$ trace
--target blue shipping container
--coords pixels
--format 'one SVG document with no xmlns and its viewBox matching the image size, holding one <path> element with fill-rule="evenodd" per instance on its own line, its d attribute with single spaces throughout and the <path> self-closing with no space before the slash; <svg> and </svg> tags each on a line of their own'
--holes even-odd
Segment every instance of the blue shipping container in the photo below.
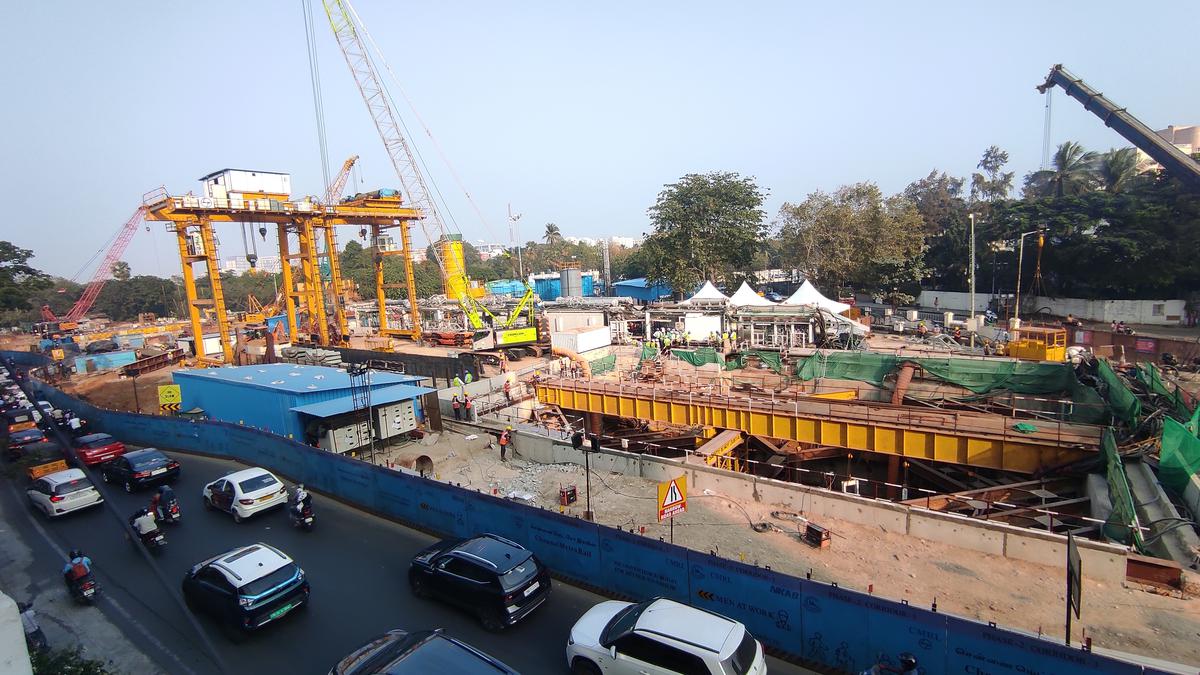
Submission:
<svg viewBox="0 0 1200 675">
<path fill-rule="evenodd" d="M 81 356 L 76 357 L 74 362 L 76 373 L 82 373 L 116 369 L 132 363 L 136 360 L 136 352 L 131 351 L 121 351 Z"/>
</svg>

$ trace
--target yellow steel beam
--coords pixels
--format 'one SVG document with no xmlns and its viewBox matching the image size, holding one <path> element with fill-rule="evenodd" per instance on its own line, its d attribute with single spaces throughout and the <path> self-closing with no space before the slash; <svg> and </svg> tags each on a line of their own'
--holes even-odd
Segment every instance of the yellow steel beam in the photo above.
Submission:
<svg viewBox="0 0 1200 675">
<path fill-rule="evenodd" d="M 388 228 L 397 226 L 397 221 L 410 221 L 419 219 L 423 216 L 419 209 L 403 206 L 400 198 L 379 198 L 351 204 L 325 205 L 312 202 L 283 202 L 271 200 L 242 200 L 223 198 L 206 198 L 190 196 L 166 196 L 148 205 L 146 220 L 188 222 L 201 218 L 214 222 L 257 222 L 290 223 L 320 217 L 327 225 L 377 225 Z"/>
<path fill-rule="evenodd" d="M 854 402 L 810 398 L 784 401 L 698 394 L 648 385 L 581 380 L 548 379 L 535 386 L 539 401 L 570 410 L 692 426 L 711 426 L 784 440 L 964 465 L 1030 473 L 1094 455 L 1099 445 L 1100 427 L 1039 421 L 1032 423 L 1039 429 L 1030 435 L 1012 430 L 1013 419 L 981 413 L 914 408 L 880 403 Z"/>
<path fill-rule="evenodd" d="M 279 223 L 278 228 L 278 246 L 280 255 L 283 289 L 282 297 L 288 325 L 288 337 L 290 342 L 295 343 L 299 338 L 299 330 L 296 313 L 296 309 L 293 297 L 293 277 L 287 227 L 286 223 Z"/>
<path fill-rule="evenodd" d="M 721 432 L 698 448 L 696 453 L 704 457 L 705 464 L 733 471 L 740 471 L 741 467 L 738 459 L 733 455 L 733 451 L 743 444 L 742 432 L 730 429 Z"/>
</svg>

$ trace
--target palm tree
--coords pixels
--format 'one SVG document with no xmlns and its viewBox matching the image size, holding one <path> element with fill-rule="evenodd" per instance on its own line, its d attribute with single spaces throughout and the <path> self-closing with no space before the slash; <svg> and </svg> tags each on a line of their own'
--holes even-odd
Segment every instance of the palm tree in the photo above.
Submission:
<svg viewBox="0 0 1200 675">
<path fill-rule="evenodd" d="M 546 223 L 543 240 L 548 244 L 556 243 L 562 240 L 562 237 L 559 226 L 554 223 Z"/>
<path fill-rule="evenodd" d="M 1035 197 L 1059 197 L 1079 195 L 1092 189 L 1097 182 L 1094 169 L 1098 157 L 1097 153 L 1085 150 L 1079 143 L 1071 141 L 1059 145 L 1053 159 L 1053 169 L 1046 169 L 1029 174 L 1026 178 L 1025 194 Z"/>
<path fill-rule="evenodd" d="M 1101 156 L 1096 168 L 1097 176 L 1104 190 L 1113 193 L 1126 191 L 1138 176 L 1136 169 L 1137 157 L 1135 149 L 1128 147 L 1119 149 L 1113 149 Z"/>
</svg>

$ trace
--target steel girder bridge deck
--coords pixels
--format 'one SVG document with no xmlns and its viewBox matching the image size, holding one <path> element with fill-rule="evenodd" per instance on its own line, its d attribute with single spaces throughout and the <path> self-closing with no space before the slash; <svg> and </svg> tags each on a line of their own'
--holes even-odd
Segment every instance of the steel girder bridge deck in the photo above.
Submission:
<svg viewBox="0 0 1200 675">
<path fill-rule="evenodd" d="M 922 409 L 884 403 L 819 399 L 815 398 L 780 400 L 700 393 L 654 385 L 551 378 L 535 385 L 539 401 L 573 411 L 694 426 L 706 426 L 810 444 L 1008 471 L 1034 473 L 1087 458 L 1098 451 L 1101 429 L 1095 426 L 1043 421 L 1030 422 L 1038 429 L 1029 434 L 1013 430 L 1014 419 L 991 414 L 962 411 Z"/>
</svg>

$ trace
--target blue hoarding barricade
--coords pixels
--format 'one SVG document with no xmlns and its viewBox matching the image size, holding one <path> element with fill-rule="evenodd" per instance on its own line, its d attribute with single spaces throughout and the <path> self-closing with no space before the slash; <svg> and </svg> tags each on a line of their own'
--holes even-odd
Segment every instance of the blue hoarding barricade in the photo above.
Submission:
<svg viewBox="0 0 1200 675">
<path fill-rule="evenodd" d="M 601 559 L 597 585 L 614 594 L 639 600 L 657 596 L 666 597 L 686 603 L 690 597 L 686 549 L 652 539 L 608 527 L 598 527 L 598 533 Z"/>
<path fill-rule="evenodd" d="M 528 538 L 521 543 L 532 550 L 549 567 L 559 573 L 584 583 L 594 583 L 600 567 L 600 556 L 597 525 L 591 522 L 558 514 L 554 512 L 530 509 L 531 513 L 527 524 Z"/>
<path fill-rule="evenodd" d="M 1057 640 L 1045 639 L 957 617 L 948 617 L 947 673 L 987 673 L 991 675 L 1131 675 L 1143 673 L 1141 666 L 1126 663 L 1081 650 L 1078 646 L 1068 647 Z"/>
<path fill-rule="evenodd" d="M 736 616 L 747 625 L 748 630 L 766 644 L 793 655 L 801 654 L 802 637 L 801 602 L 802 580 L 769 570 L 695 551 L 687 551 L 690 592 L 689 604 L 729 616 Z"/>
</svg>

